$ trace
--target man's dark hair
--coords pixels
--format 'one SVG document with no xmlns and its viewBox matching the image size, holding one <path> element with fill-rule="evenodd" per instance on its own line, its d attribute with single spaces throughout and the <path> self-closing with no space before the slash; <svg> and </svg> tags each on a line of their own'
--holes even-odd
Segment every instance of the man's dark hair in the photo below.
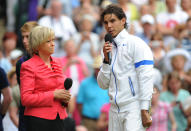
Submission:
<svg viewBox="0 0 191 131">
<path fill-rule="evenodd" d="M 121 7 L 119 5 L 115 4 L 110 4 L 110 5 L 106 7 L 106 9 L 102 12 L 101 17 L 101 21 L 104 22 L 104 16 L 108 14 L 112 14 L 116 15 L 119 20 L 121 20 L 123 18 L 127 19 L 125 14 Z M 127 23 L 125 23 L 124 26 L 124 28 L 127 28 Z"/>
</svg>

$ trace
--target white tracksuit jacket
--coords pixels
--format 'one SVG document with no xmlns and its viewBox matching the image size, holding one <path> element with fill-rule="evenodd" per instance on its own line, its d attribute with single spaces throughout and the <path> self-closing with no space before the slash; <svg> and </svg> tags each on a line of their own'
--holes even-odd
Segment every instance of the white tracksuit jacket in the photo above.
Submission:
<svg viewBox="0 0 191 131">
<path fill-rule="evenodd" d="M 144 41 L 137 37 L 133 35 L 128 34 L 128 32 L 124 28 L 114 39 L 115 42 L 117 46 L 113 43 L 112 42 L 113 46 L 111 54 L 112 56 L 112 60 L 111 65 L 107 64 L 103 64 L 98 74 L 97 80 L 100 87 L 104 89 L 105 89 L 109 88 L 109 92 L 110 100 L 111 104 L 116 108 L 114 110 L 117 112 L 124 112 L 128 106 L 128 104 L 134 101 L 140 101 L 140 108 L 142 109 L 146 109 L 148 110 L 152 96 L 153 88 L 153 83 L 152 79 L 153 75 L 153 55 L 150 49 L 146 43 Z"/>
</svg>

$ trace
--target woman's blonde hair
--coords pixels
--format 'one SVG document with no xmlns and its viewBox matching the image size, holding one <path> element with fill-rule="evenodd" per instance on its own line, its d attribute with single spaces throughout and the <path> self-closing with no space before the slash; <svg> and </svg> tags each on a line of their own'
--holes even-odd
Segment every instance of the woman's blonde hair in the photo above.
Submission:
<svg viewBox="0 0 191 131">
<path fill-rule="evenodd" d="M 22 31 L 20 32 L 31 32 L 31 31 L 34 27 L 38 26 L 38 23 L 35 21 L 31 21 L 27 22 L 22 26 L 20 30 Z"/>
<path fill-rule="evenodd" d="M 39 53 L 38 52 L 38 47 L 42 44 L 49 40 L 50 39 L 54 39 L 55 35 L 53 30 L 50 28 L 42 26 L 36 26 L 35 29 L 34 27 L 30 33 L 29 38 L 29 51 L 31 55 Z"/>
</svg>

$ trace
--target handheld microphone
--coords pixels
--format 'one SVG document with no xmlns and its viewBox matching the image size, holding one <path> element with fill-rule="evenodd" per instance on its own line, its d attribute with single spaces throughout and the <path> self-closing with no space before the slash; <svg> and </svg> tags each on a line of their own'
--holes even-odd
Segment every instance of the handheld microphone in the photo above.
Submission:
<svg viewBox="0 0 191 131">
<path fill-rule="evenodd" d="M 73 80 L 70 78 L 66 78 L 64 82 L 64 86 L 66 90 L 69 90 L 71 87 L 73 83 Z M 62 101 L 62 105 L 66 107 L 67 107 L 68 104 L 63 102 Z"/>
<path fill-rule="evenodd" d="M 112 35 L 108 33 L 108 34 L 105 35 L 105 42 L 109 41 L 109 43 L 112 43 L 113 41 Z M 108 62 L 110 66 L 112 60 L 110 51 L 107 55 L 108 55 L 108 59 L 109 61 Z"/>
</svg>

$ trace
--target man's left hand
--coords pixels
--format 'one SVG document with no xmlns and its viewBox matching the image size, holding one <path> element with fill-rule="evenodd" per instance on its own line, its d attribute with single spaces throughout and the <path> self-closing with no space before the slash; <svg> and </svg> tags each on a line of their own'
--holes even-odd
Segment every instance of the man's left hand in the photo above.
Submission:
<svg viewBox="0 0 191 131">
<path fill-rule="evenodd" d="M 150 115 L 148 111 L 146 110 L 141 110 L 141 114 L 142 122 L 143 127 L 147 128 L 151 126 L 152 122 L 151 116 Z"/>
</svg>

